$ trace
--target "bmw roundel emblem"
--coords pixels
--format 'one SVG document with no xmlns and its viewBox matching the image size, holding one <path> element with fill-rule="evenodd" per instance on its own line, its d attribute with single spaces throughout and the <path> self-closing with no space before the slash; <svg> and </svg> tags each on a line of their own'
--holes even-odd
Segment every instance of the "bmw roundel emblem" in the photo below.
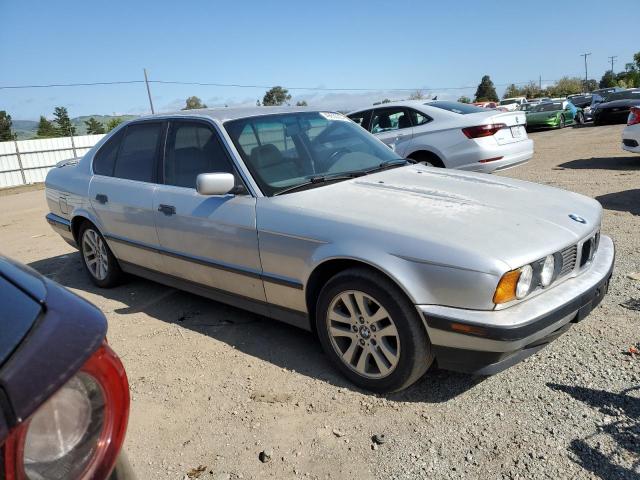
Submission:
<svg viewBox="0 0 640 480">
<path fill-rule="evenodd" d="M 569 218 L 570 218 L 575 221 L 582 224 L 586 224 L 587 222 L 584 218 L 578 215 L 574 214 L 569 214 Z"/>
</svg>

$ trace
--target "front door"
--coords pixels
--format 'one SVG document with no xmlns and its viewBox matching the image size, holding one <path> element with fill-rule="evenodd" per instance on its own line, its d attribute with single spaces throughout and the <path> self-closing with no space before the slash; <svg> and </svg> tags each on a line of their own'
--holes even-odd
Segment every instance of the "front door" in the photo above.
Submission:
<svg viewBox="0 0 640 480">
<path fill-rule="evenodd" d="M 179 119 L 170 121 L 167 137 L 163 166 L 163 182 L 154 193 L 153 204 L 164 272 L 192 282 L 257 300 L 266 300 L 262 283 L 256 224 L 256 199 L 248 194 L 231 194 L 216 196 L 202 196 L 195 190 L 197 174 L 222 172 L 233 173 L 240 180 L 215 128 L 207 121 Z"/>
</svg>

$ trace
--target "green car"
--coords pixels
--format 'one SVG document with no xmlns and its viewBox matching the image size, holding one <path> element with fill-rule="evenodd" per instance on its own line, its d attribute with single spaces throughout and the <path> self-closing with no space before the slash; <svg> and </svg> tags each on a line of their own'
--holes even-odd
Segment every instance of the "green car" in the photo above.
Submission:
<svg viewBox="0 0 640 480">
<path fill-rule="evenodd" d="M 567 125 L 580 124 L 584 123 L 584 114 L 581 108 L 577 107 L 568 101 L 559 101 L 555 102 L 545 102 L 533 105 L 526 110 L 527 130 L 545 128 L 563 128 Z"/>
</svg>

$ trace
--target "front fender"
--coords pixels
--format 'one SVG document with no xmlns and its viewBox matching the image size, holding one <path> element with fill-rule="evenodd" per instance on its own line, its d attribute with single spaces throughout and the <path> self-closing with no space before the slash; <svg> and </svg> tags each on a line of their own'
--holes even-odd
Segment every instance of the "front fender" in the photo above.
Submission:
<svg viewBox="0 0 640 480">
<path fill-rule="evenodd" d="M 498 275 L 435 263 L 389 253 L 372 246 L 345 242 L 340 244 L 332 243 L 321 245 L 312 253 L 309 273 L 306 277 L 308 280 L 313 272 L 327 262 L 334 260 L 349 260 L 365 264 L 385 274 L 400 287 L 414 304 L 445 305 L 473 309 L 488 310 L 494 307 L 492 300 L 499 279 Z M 352 252 L 359 252 L 355 256 Z"/>
</svg>

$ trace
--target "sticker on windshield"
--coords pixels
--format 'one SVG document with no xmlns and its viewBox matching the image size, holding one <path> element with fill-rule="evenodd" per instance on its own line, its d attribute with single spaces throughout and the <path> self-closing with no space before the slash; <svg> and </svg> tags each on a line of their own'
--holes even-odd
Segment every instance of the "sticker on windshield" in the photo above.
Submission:
<svg viewBox="0 0 640 480">
<path fill-rule="evenodd" d="M 349 119 L 345 116 L 341 114 L 337 113 L 329 112 L 319 112 L 320 115 L 326 119 L 329 120 L 336 121 L 334 120 L 341 121 L 349 121 Z"/>
</svg>

